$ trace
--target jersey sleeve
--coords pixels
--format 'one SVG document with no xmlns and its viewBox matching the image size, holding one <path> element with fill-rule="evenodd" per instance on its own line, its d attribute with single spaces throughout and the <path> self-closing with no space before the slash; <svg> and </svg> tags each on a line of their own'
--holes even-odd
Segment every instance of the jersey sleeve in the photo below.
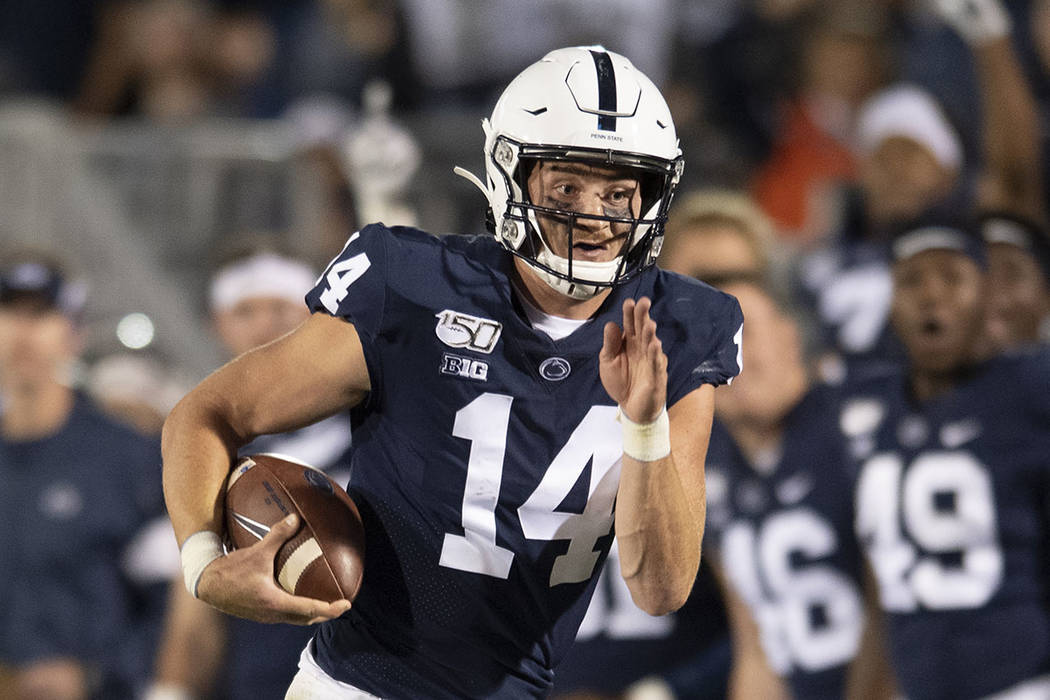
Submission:
<svg viewBox="0 0 1050 700">
<path fill-rule="evenodd" d="M 384 313 L 387 293 L 387 269 L 389 229 L 379 224 L 373 224 L 351 235 L 340 253 L 329 264 L 315 286 L 306 296 L 306 302 L 311 312 L 320 312 L 344 319 L 354 324 L 363 342 L 374 340 L 380 329 Z"/>
<path fill-rule="evenodd" d="M 377 347 L 377 338 L 380 334 L 385 316 L 388 293 L 388 274 L 391 231 L 381 224 L 372 224 L 351 235 L 340 253 L 330 263 L 306 297 L 306 302 L 311 312 L 328 314 L 345 320 L 353 324 L 360 340 L 373 389 L 382 383 L 381 359 Z"/>
<path fill-rule="evenodd" d="M 688 312 L 676 318 L 674 333 L 669 346 L 666 338 L 662 338 L 669 361 L 668 406 L 672 405 L 702 384 L 720 385 L 729 383 L 741 370 L 741 345 L 743 316 L 736 299 L 719 291 L 690 305 Z"/>
</svg>

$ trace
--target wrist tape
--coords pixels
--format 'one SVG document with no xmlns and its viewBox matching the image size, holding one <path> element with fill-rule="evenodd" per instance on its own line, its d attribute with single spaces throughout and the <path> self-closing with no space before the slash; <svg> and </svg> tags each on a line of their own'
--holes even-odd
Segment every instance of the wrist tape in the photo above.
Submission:
<svg viewBox="0 0 1050 700">
<path fill-rule="evenodd" d="M 669 421 L 665 407 L 656 419 L 649 423 L 636 423 L 631 420 L 620 410 L 616 419 L 622 424 L 623 438 L 623 453 L 639 461 L 647 462 L 659 460 L 671 453 Z"/>
<path fill-rule="evenodd" d="M 184 542 L 180 551 L 180 555 L 186 588 L 194 598 L 198 597 L 197 587 L 204 569 L 214 560 L 224 555 L 222 544 L 218 534 L 208 530 L 201 530 L 189 536 Z"/>
</svg>

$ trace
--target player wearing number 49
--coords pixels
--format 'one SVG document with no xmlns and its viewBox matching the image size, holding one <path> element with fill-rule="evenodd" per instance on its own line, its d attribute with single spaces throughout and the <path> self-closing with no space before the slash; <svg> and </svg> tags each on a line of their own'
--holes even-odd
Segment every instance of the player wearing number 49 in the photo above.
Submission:
<svg viewBox="0 0 1050 700">
<path fill-rule="evenodd" d="M 313 316 L 289 336 L 239 358 L 208 378 L 173 411 L 165 427 L 165 492 L 191 587 L 216 608 L 257 619 L 323 623 L 305 652 L 287 697 L 537 697 L 548 692 L 557 663 L 573 640 L 615 530 L 624 578 L 638 606 L 655 615 L 675 609 L 687 598 L 696 575 L 704 523 L 703 466 L 713 407 L 713 388 L 737 374 L 742 315 L 734 299 L 705 285 L 655 269 L 664 222 L 683 165 L 669 110 L 657 90 L 627 59 L 596 46 L 555 50 L 511 81 L 485 125 L 486 184 L 470 175 L 488 198 L 496 236 L 435 238 L 418 230 L 371 225 L 354 234 L 307 298 Z M 354 603 L 325 604 L 284 594 L 272 581 L 273 552 L 295 527 L 285 523 L 254 547 L 217 557 L 220 491 L 237 444 L 257 434 L 289 430 L 353 406 L 354 438 L 350 491 L 362 513 L 368 543 L 363 588 Z"/>
<path fill-rule="evenodd" d="M 1050 580 L 1047 576 L 1050 529 L 1047 516 L 1050 499 L 1050 356 L 1045 349 L 988 358 L 982 333 L 986 302 L 983 242 L 965 229 L 942 221 L 913 226 L 894 241 L 892 325 L 908 351 L 907 373 L 882 375 L 855 389 L 842 414 L 842 425 L 862 462 L 857 489 L 856 531 L 879 581 L 881 606 L 887 614 L 891 654 L 902 693 L 912 700 L 994 698 L 1001 700 L 1050 697 Z"/>
</svg>

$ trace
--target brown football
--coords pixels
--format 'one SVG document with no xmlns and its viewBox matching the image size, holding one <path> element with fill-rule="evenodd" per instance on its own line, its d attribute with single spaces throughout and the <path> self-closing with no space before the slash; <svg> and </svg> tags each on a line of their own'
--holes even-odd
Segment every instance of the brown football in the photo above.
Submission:
<svg viewBox="0 0 1050 700">
<path fill-rule="evenodd" d="M 275 524 L 294 511 L 300 516 L 300 528 L 279 550 L 275 559 L 275 579 L 288 593 L 331 602 L 340 599 L 354 600 L 362 583 L 365 544 L 363 526 L 358 510 L 346 491 L 321 471 L 283 456 L 270 454 L 257 454 L 241 458 L 233 468 L 227 482 L 225 501 L 225 518 L 229 544 L 235 549 L 249 546 L 261 540 Z"/>
</svg>

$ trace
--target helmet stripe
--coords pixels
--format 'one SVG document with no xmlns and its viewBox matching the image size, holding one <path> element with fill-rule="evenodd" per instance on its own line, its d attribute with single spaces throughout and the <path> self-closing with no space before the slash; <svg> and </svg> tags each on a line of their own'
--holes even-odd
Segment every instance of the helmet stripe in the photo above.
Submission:
<svg viewBox="0 0 1050 700">
<path fill-rule="evenodd" d="M 602 113 L 606 112 L 615 114 L 617 110 L 617 92 L 614 65 L 608 52 L 591 50 L 591 54 L 595 64 L 598 82 L 598 110 Z M 598 114 L 598 130 L 616 131 L 616 117 L 609 114 Z"/>
</svg>

